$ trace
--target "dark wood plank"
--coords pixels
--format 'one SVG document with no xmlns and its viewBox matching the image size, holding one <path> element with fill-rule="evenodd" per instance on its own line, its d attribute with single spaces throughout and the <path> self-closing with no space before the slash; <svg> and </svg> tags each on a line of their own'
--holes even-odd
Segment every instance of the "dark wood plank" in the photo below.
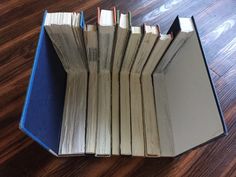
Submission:
<svg viewBox="0 0 236 177">
<path fill-rule="evenodd" d="M 235 62 L 236 48 L 235 29 L 236 31 L 236 15 L 235 17 L 234 12 L 236 5 L 236 1 L 232 2 L 231 0 L 225 0 L 227 1 L 222 1 L 215 4 L 207 8 L 204 12 L 207 15 L 202 15 L 200 14 L 196 17 L 197 21 L 201 22 L 199 26 L 203 46 L 204 46 L 206 56 L 209 62 L 210 68 L 216 73 L 221 76 L 222 76 L 233 66 Z M 222 7 L 227 7 L 227 10 L 221 11 Z M 205 17 L 209 16 L 211 20 Z"/>
<path fill-rule="evenodd" d="M 51 0 L 46 1 L 26 0 L 2 0 L 0 3 L 0 35 L 0 176 L 8 177 L 15 176 L 127 176 L 221 176 L 236 176 L 236 121 L 235 117 L 236 113 L 236 47 L 235 42 L 236 18 L 235 14 L 236 4 L 234 0 L 201 0 L 197 1 L 183 0 L 155 0 L 151 1 L 145 0 L 134 0 L 130 1 L 122 0 L 111 1 L 93 0 L 83 1 L 61 0 L 57 1 Z M 132 11 L 133 17 L 133 24 L 139 25 L 145 22 L 149 24 L 160 24 L 163 32 L 167 30 L 176 15 L 186 16 L 190 16 L 194 15 L 196 20 L 206 57 L 211 70 L 211 75 L 214 81 L 222 108 L 224 113 L 229 130 L 229 135 L 224 137 L 174 158 L 167 158 L 151 159 L 126 157 L 96 158 L 91 156 L 83 157 L 56 158 L 41 147 L 20 131 L 18 127 L 26 92 L 38 38 L 43 12 L 46 8 L 49 12 L 56 11 L 77 11 L 84 10 L 86 15 L 86 21 L 90 23 L 96 23 L 96 7 L 109 8 L 115 5 L 122 11 Z"/>
</svg>

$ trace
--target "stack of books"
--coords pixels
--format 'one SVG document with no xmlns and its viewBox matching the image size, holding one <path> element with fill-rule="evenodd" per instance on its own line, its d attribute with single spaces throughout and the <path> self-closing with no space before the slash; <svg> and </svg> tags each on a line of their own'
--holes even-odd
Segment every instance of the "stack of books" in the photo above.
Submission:
<svg viewBox="0 0 236 177">
<path fill-rule="evenodd" d="M 62 156 L 69 155 L 94 154 L 98 156 L 123 155 L 154 157 L 165 156 L 175 156 L 226 132 L 222 117 L 203 53 L 193 18 L 183 18 L 177 17 L 166 34 L 162 34 L 159 25 L 152 25 L 132 26 L 131 13 L 122 13 L 114 8 L 109 10 L 97 8 L 97 24 L 85 24 L 83 12 L 77 13 L 64 12 L 46 13 L 45 21 L 43 25 L 51 41 L 53 47 L 66 73 L 66 87 L 64 97 L 64 105 L 57 152 L 54 153 Z"/>
</svg>

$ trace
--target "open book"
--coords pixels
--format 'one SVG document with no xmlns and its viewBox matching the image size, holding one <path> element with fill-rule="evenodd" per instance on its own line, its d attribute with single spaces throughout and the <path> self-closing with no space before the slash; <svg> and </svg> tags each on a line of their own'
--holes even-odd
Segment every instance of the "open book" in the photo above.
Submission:
<svg viewBox="0 0 236 177">
<path fill-rule="evenodd" d="M 83 12 L 77 13 L 64 12 L 50 13 L 45 12 L 44 20 L 41 30 L 30 81 L 20 124 L 20 128 L 33 139 L 56 156 L 62 156 L 90 154 L 97 156 L 124 155 L 153 157 L 168 156 L 175 156 L 227 133 L 225 124 L 209 73 L 195 23 L 193 18 L 183 18 L 177 17 L 166 34 L 161 34 L 161 27 L 145 25 L 141 26 L 132 26 L 131 13 L 120 13 L 117 9 L 105 10 L 98 8 L 98 24 L 85 24 Z"/>
</svg>

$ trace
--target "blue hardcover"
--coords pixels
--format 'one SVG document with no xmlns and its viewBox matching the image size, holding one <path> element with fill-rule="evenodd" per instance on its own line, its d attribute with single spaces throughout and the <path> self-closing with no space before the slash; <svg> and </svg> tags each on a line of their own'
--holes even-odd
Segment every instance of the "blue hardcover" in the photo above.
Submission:
<svg viewBox="0 0 236 177">
<path fill-rule="evenodd" d="M 44 23 L 47 12 L 45 11 L 42 25 L 39 39 L 31 75 L 22 116 L 20 123 L 20 129 L 23 131 L 40 144 L 45 148 L 51 152 L 58 153 L 61 127 L 63 111 L 64 103 L 64 99 L 66 84 L 66 73 L 64 70 L 62 65 L 44 28 Z"/>
</svg>

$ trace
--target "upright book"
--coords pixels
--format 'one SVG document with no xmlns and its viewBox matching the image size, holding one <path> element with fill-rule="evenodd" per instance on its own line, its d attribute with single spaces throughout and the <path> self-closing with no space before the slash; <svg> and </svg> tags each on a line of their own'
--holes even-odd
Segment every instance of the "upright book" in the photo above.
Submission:
<svg viewBox="0 0 236 177">
<path fill-rule="evenodd" d="M 97 129 L 96 152 L 96 156 L 110 156 L 111 152 L 111 124 L 112 120 L 111 109 L 111 73 L 112 59 L 113 43 L 115 31 L 116 17 L 116 9 L 109 10 L 105 10 L 98 8 L 98 30 L 99 52 L 99 71 L 98 80 L 98 116 Z"/>
<path fill-rule="evenodd" d="M 67 73 L 67 83 L 65 97 L 63 116 L 61 131 L 59 150 L 59 154 L 81 154 L 85 153 L 85 132 L 86 116 L 87 94 L 87 68 L 86 53 L 84 44 L 83 31 L 83 13 L 48 13 L 46 17 L 45 24 L 45 28 L 50 38 L 62 64 L 64 68 Z"/>
<path fill-rule="evenodd" d="M 85 43 L 87 55 L 88 62 L 89 78 L 88 87 L 87 116 L 86 137 L 86 153 L 90 153 L 94 154 L 96 149 L 96 144 L 97 120 L 98 90 L 98 41 L 97 26 L 95 25 L 86 25 L 85 28 L 84 33 Z"/>
</svg>

